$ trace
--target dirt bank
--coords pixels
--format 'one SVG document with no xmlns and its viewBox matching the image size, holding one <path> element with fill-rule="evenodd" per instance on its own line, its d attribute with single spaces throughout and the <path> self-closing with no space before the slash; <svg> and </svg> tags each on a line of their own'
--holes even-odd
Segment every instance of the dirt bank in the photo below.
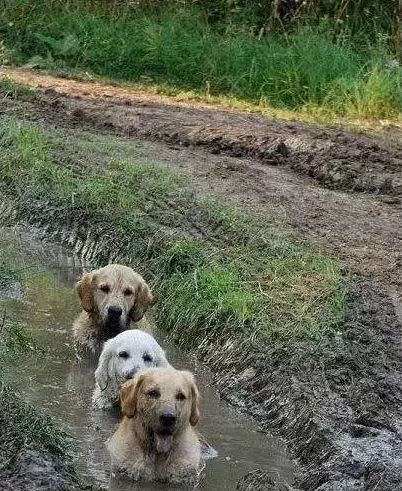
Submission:
<svg viewBox="0 0 402 491">
<path fill-rule="evenodd" d="M 267 349 L 263 354 L 256 346 L 253 350 L 235 344 L 223 347 L 218 354 L 214 349 L 205 350 L 203 354 L 214 369 L 226 375 L 217 378 L 220 389 L 226 399 L 250 412 L 268 429 L 276 428 L 286 438 L 294 452 L 303 464 L 303 471 L 299 479 L 300 488 L 308 490 L 373 489 L 390 490 L 402 489 L 402 452 L 401 433 L 402 411 L 402 391 L 400 376 L 402 370 L 400 324 L 391 301 L 378 285 L 362 282 L 355 285 L 350 295 L 347 320 L 343 331 L 318 345 L 304 344 Z"/>
<path fill-rule="evenodd" d="M 45 415 L 39 413 L 9 387 L 5 385 L 2 379 L 5 360 L 17 358 L 23 348 L 16 349 L 16 345 L 24 338 L 17 337 L 10 345 L 6 339 L 13 333 L 12 327 L 8 328 L 5 317 L 1 311 L 0 331 L 0 491 L 100 491 L 100 488 L 83 483 L 76 474 L 74 467 L 67 435 L 56 427 L 55 422 Z M 6 282 L 11 288 L 5 287 L 1 292 L 1 280 L 0 282 L 0 300 L 5 297 L 14 298 L 22 296 L 23 292 L 18 282 Z M 17 290 L 13 285 L 19 285 Z"/>
<path fill-rule="evenodd" d="M 282 165 L 314 178 L 327 187 L 379 193 L 402 196 L 402 168 L 401 147 L 391 142 L 384 143 L 374 138 L 295 123 L 273 120 L 245 113 L 238 113 L 176 101 L 171 98 L 141 93 L 98 83 L 88 83 L 62 79 L 29 71 L 2 68 L 2 73 L 15 80 L 42 89 L 30 109 L 45 115 L 46 119 L 78 126 L 86 125 L 132 137 L 161 140 L 186 146 L 192 145 L 205 147 L 211 153 L 221 153 L 238 157 L 250 157 L 269 165 Z"/>
</svg>

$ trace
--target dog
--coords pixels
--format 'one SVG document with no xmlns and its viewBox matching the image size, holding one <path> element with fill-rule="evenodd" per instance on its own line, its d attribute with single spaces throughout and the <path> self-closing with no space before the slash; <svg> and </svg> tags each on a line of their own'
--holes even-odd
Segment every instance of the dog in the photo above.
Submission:
<svg viewBox="0 0 402 491">
<path fill-rule="evenodd" d="M 153 295 L 147 284 L 141 276 L 129 267 L 117 264 L 111 264 L 100 269 L 84 274 L 76 284 L 76 288 L 81 304 L 82 311 L 74 322 L 73 329 L 74 342 L 77 352 L 88 350 L 94 353 L 99 351 L 103 343 L 121 332 L 135 327 L 134 323 L 139 321 L 147 310 L 153 303 Z"/>
<path fill-rule="evenodd" d="M 105 342 L 99 360 L 98 366 L 95 373 L 96 386 L 93 395 L 93 403 L 95 407 L 102 408 L 109 408 L 119 403 L 119 391 L 122 384 L 129 379 L 132 379 L 137 372 L 153 367 L 170 367 L 164 352 L 155 339 L 149 333 L 136 329 L 123 332 Z"/>
<path fill-rule="evenodd" d="M 120 395 L 123 419 L 113 436 L 109 439 L 107 446 L 111 455 L 113 472 L 123 472 L 135 480 L 195 484 L 200 470 L 201 446 L 195 428 L 200 417 L 199 404 L 199 394 L 192 373 L 185 371 L 179 371 L 172 368 L 151 368 L 137 374 L 135 378 L 123 384 Z"/>
</svg>

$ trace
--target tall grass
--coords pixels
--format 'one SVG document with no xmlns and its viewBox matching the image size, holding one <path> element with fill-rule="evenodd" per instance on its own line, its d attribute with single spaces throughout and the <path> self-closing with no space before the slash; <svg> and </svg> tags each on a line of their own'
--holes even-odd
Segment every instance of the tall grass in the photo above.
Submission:
<svg viewBox="0 0 402 491">
<path fill-rule="evenodd" d="M 53 222 L 61 227 L 70 221 L 83 228 L 90 226 L 93 234 L 110 237 L 113 251 L 119 259 L 141 267 L 151 278 L 159 299 L 156 315 L 161 326 L 187 347 L 197 344 L 206 336 L 217 341 L 232 337 L 250 336 L 263 342 L 271 340 L 320 339 L 342 323 L 345 307 L 345 293 L 340 265 L 333 260 L 283 238 L 283 234 L 266 225 L 267 217 L 262 222 L 216 203 L 199 198 L 191 192 L 179 177 L 169 171 L 132 161 L 121 161 L 111 157 L 102 171 L 96 166 L 86 168 L 84 173 L 73 172 L 76 165 L 66 166 L 67 159 L 62 158 L 64 165 L 59 165 L 54 155 L 61 157 L 62 145 L 54 153 L 51 142 L 57 141 L 57 134 L 50 140 L 38 126 L 9 119 L 0 122 L 0 174 L 3 180 L 2 190 L 15 199 L 20 209 L 29 213 L 36 208 L 41 218 L 51 213 Z M 88 153 L 86 160 L 94 163 L 100 161 L 95 153 Z"/>
<path fill-rule="evenodd" d="M 158 84 L 176 90 L 189 89 L 212 95 L 228 95 L 254 103 L 295 110 L 318 107 L 343 115 L 370 117 L 395 116 L 402 108 L 400 68 L 389 62 L 390 58 L 384 36 L 368 41 L 373 37 L 356 36 L 356 43 L 347 35 L 334 37 L 333 23 L 322 23 L 309 28 L 300 24 L 287 33 L 275 31 L 261 37 L 248 24 L 242 23 L 210 24 L 201 9 L 193 6 L 154 9 L 132 8 L 110 9 L 108 15 L 98 3 L 71 1 L 67 2 L 36 0 L 5 0 L 0 16 L 0 34 L 9 49 L 13 60 L 23 62 L 34 57 L 38 65 L 89 70 L 99 75 L 121 80 Z"/>
</svg>

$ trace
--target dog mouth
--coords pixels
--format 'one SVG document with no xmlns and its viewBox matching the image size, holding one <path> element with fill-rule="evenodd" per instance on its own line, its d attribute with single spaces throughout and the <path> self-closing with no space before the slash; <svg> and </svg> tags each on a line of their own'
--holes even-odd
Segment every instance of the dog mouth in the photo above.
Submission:
<svg viewBox="0 0 402 491">
<path fill-rule="evenodd" d="M 173 433 L 170 431 L 164 431 L 162 432 L 154 433 L 154 437 L 156 452 L 159 453 L 168 453 L 171 449 L 173 445 Z"/>
<path fill-rule="evenodd" d="M 122 317 L 116 318 L 111 316 L 107 316 L 102 323 L 101 332 L 101 336 L 104 341 L 114 337 L 118 334 L 126 330 L 128 326 L 127 326 Z"/>
</svg>

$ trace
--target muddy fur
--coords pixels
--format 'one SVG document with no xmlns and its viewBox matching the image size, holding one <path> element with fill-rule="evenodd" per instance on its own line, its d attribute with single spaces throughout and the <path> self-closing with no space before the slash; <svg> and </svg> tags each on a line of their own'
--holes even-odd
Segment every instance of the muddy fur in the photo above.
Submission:
<svg viewBox="0 0 402 491">
<path fill-rule="evenodd" d="M 76 290 L 80 299 L 82 311 L 74 322 L 73 327 L 74 342 L 78 352 L 86 349 L 93 352 L 97 352 L 105 341 L 128 329 L 136 327 L 135 323 L 141 319 L 148 308 L 153 302 L 152 293 L 143 278 L 129 267 L 117 264 L 112 264 L 83 275 L 76 285 Z M 119 315 L 111 315 L 111 309 L 118 309 Z"/>
<path fill-rule="evenodd" d="M 127 473 L 133 480 L 158 481 L 195 484 L 200 467 L 201 449 L 199 439 L 194 428 L 199 421 L 198 391 L 191 373 L 168 368 L 152 368 L 138 374 L 134 379 L 125 383 L 121 390 L 121 406 L 124 417 L 116 432 L 107 444 L 111 454 L 113 470 Z M 163 423 L 164 414 L 175 418 L 174 423 L 167 425 Z"/>
</svg>

